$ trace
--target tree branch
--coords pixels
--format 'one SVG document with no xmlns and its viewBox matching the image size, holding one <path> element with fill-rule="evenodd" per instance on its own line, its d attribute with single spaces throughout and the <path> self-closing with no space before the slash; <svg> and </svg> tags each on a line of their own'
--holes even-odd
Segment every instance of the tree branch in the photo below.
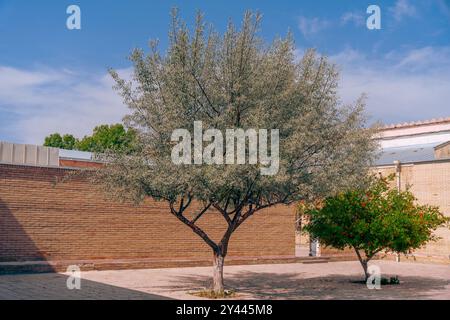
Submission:
<svg viewBox="0 0 450 320">
<path fill-rule="evenodd" d="M 199 80 L 196 76 L 194 72 L 192 70 L 191 74 L 199 87 L 200 88 L 203 95 L 206 99 L 208 103 L 214 112 L 215 111 L 219 116 L 220 112 L 215 109 L 209 97 L 206 93 L 206 92 L 203 87 Z"/>
<path fill-rule="evenodd" d="M 218 245 L 211 239 L 209 237 L 202 229 L 183 216 L 183 212 L 177 212 L 174 206 L 173 200 L 170 204 L 171 213 L 176 217 L 182 222 L 189 227 L 201 238 L 214 250 L 216 251 L 218 249 Z M 183 210 L 187 208 L 187 206 L 185 206 Z"/>
<path fill-rule="evenodd" d="M 359 251 L 356 247 L 353 247 L 356 253 L 359 260 L 362 265 L 366 262 L 362 257 Z"/>
<path fill-rule="evenodd" d="M 219 203 L 214 203 L 213 205 L 215 209 L 217 209 L 221 214 L 224 218 L 229 226 L 230 226 L 232 221 L 231 220 L 228 213 L 217 204 Z"/>
<path fill-rule="evenodd" d="M 210 202 L 191 222 L 191 223 L 195 224 L 196 221 L 210 208 L 211 204 Z"/>
</svg>

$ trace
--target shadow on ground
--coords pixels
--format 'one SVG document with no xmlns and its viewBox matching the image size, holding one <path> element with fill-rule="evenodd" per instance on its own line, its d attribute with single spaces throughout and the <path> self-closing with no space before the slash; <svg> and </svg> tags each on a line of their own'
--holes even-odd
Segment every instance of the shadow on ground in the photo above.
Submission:
<svg viewBox="0 0 450 320">
<path fill-rule="evenodd" d="M 244 272 L 225 277 L 225 288 L 233 289 L 244 297 L 260 299 L 375 299 L 424 299 L 434 298 L 441 292 L 448 292 L 450 280 L 421 277 L 400 276 L 401 285 L 390 285 L 382 286 L 380 290 L 369 290 L 365 284 L 353 283 L 362 279 L 355 276 L 331 275 L 309 278 L 299 278 L 300 273 L 287 274 Z M 167 290 L 194 291 L 210 287 L 210 278 L 203 276 L 178 276 L 173 280 L 176 285 L 163 287 Z"/>
<path fill-rule="evenodd" d="M 68 276 L 55 273 L 45 273 L 47 274 L 7 275 L 0 276 L 0 300 L 164 300 L 171 299 L 163 296 L 146 293 L 83 279 L 81 281 L 81 290 L 69 290 L 66 285 Z"/>
<path fill-rule="evenodd" d="M 11 211 L 7 204 L 0 198 L 0 262 L 9 262 L 32 261 L 40 262 L 40 268 L 46 272 L 53 272 L 54 270 L 52 266 L 46 262 L 46 258 L 44 252 L 41 251 L 23 228 L 21 223 Z M 0 269 L 0 274 L 4 271 L 4 267 Z"/>
</svg>

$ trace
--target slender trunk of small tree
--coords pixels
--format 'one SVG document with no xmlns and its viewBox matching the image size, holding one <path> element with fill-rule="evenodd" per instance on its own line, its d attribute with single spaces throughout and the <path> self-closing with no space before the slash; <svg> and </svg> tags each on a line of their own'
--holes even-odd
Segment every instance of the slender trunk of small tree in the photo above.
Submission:
<svg viewBox="0 0 450 320">
<path fill-rule="evenodd" d="M 365 279 L 365 281 L 367 281 L 370 275 L 368 273 L 368 261 L 370 260 L 364 259 L 363 259 L 358 249 L 354 248 L 355 251 L 364 271 Z"/>
<path fill-rule="evenodd" d="M 216 250 L 214 251 L 213 252 L 213 291 L 217 294 L 221 294 L 225 291 L 224 290 L 223 271 L 225 256 L 220 250 Z"/>
<path fill-rule="evenodd" d="M 217 294 L 224 294 L 224 284 L 223 275 L 224 261 L 227 254 L 229 241 L 234 230 L 235 226 L 230 226 L 225 233 L 217 247 L 213 249 L 213 291 Z"/>
<path fill-rule="evenodd" d="M 361 262 L 362 266 L 364 270 L 365 278 L 366 283 L 369 277 L 368 270 L 368 261 L 364 260 L 362 261 Z"/>
</svg>

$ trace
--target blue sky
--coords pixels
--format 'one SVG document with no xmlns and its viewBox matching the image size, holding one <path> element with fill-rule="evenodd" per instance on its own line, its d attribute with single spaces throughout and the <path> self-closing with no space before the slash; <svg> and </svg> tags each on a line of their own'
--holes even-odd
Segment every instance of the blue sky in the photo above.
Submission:
<svg viewBox="0 0 450 320">
<path fill-rule="evenodd" d="M 190 24 L 199 8 L 204 12 L 206 21 L 213 23 L 220 32 L 224 30 L 229 17 L 238 24 L 245 9 L 258 10 L 263 14 L 261 36 L 268 41 L 291 30 L 294 36 L 299 56 L 306 48 L 313 47 L 339 65 L 341 72 L 340 94 L 344 103 L 352 102 L 363 92 L 368 93 L 368 109 L 371 119 L 391 123 L 450 116 L 450 0 L 421 0 L 362 1 L 358 0 L 274 1 L 263 0 L 229 1 L 150 1 L 126 0 L 44 1 L 0 0 L 0 140 L 29 143 L 42 143 L 44 137 L 51 132 L 72 133 L 80 137 L 90 132 L 96 124 L 119 122 L 127 111 L 117 94 L 111 89 L 112 82 L 106 72 L 108 67 L 118 68 L 126 77 L 130 72 L 127 56 L 134 47 L 145 47 L 149 39 L 159 38 L 162 51 L 167 43 L 167 30 L 171 6 L 179 7 L 181 16 Z M 82 30 L 67 30 L 66 25 L 66 7 L 76 3 L 81 9 Z M 366 25 L 366 9 L 371 3 L 381 7 L 381 30 L 367 30 Z"/>
</svg>

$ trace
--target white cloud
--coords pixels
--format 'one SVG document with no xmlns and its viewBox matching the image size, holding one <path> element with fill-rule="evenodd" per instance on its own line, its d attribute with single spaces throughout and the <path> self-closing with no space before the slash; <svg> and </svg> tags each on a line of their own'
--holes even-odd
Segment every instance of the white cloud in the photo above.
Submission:
<svg viewBox="0 0 450 320">
<path fill-rule="evenodd" d="M 444 69 L 450 69 L 450 47 L 436 48 L 428 46 L 429 47 L 425 47 L 417 49 L 413 49 L 403 56 L 401 56 L 397 65 L 395 66 L 398 68 L 407 68 L 411 71 L 429 71 Z M 390 56 L 395 55 L 395 52 L 390 54 Z"/>
<path fill-rule="evenodd" d="M 45 136 L 52 132 L 71 133 L 79 137 L 90 133 L 97 124 L 120 122 L 127 111 L 126 107 L 122 104 L 122 98 L 112 89 L 113 81 L 107 73 L 88 77 L 66 70 L 45 69 L 33 70 L 24 70 L 4 66 L 0 66 L 0 115 L 15 119 L 8 123 L 0 118 L 0 137 L 4 135 L 15 138 L 17 142 L 41 144 Z M 131 70 L 120 70 L 121 74 L 128 75 Z"/>
<path fill-rule="evenodd" d="M 345 12 L 341 17 L 341 24 L 346 25 L 344 24 L 352 23 L 356 26 L 361 26 L 365 24 L 365 18 L 363 14 L 358 12 Z"/>
<path fill-rule="evenodd" d="M 414 17 L 417 15 L 417 11 L 416 7 L 411 4 L 410 4 L 408 0 L 397 0 L 397 1 L 394 6 L 394 7 L 389 8 L 390 13 L 393 15 L 396 21 L 400 21 L 405 17 Z"/>
<path fill-rule="evenodd" d="M 38 144 L 42 143 L 45 136 L 53 132 L 72 133 L 79 137 L 88 134 L 98 124 L 119 122 L 128 111 L 119 95 L 111 89 L 113 82 L 107 73 L 89 77 L 66 70 L 47 69 L 29 70 L 0 66 L 0 139 L 4 136 L 14 137 L 14 142 L 20 142 Z M 332 61 L 338 64 L 341 70 L 340 94 L 344 103 L 354 102 L 363 92 L 368 94 L 367 108 L 373 119 L 389 123 L 428 119 L 436 117 L 450 116 L 450 47 L 423 47 L 404 51 L 392 51 L 374 58 L 354 49 L 349 48 L 330 57 Z M 130 78 L 131 68 L 119 71 L 126 78 Z M 295 52 L 298 58 L 303 55 L 304 50 L 300 48 Z"/>
<path fill-rule="evenodd" d="M 298 26 L 303 35 L 307 38 L 329 27 L 331 23 L 327 20 L 318 18 L 319 17 L 309 18 L 302 16 L 300 16 L 298 22 Z"/>
<path fill-rule="evenodd" d="M 438 117 L 450 116 L 450 47 L 425 47 L 404 52 L 391 52 L 377 58 L 370 58 L 352 49 L 348 49 L 329 58 L 340 66 L 341 74 L 340 92 L 344 103 L 354 102 L 363 92 L 368 94 L 367 108 L 373 120 L 381 120 L 386 123 L 392 123 L 416 120 L 423 120 Z"/>
<path fill-rule="evenodd" d="M 0 66 L 0 88 L 5 92 L 12 89 L 16 87 L 39 85 L 47 83 L 54 81 L 58 81 L 65 77 L 63 73 L 50 70 L 42 71 L 36 71 L 32 72 L 26 71 L 4 66 Z"/>
<path fill-rule="evenodd" d="M 363 64 L 366 58 L 366 55 L 359 51 L 355 50 L 351 48 L 346 48 L 346 49 L 330 57 L 331 60 L 341 66 L 353 65 L 354 66 L 358 65 Z"/>
</svg>

